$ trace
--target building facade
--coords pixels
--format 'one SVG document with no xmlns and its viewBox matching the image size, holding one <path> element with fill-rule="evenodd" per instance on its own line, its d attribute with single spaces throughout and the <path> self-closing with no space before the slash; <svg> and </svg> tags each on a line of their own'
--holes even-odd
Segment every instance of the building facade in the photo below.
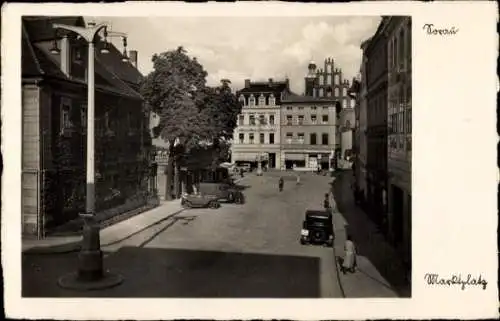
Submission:
<svg viewBox="0 0 500 321">
<path fill-rule="evenodd" d="M 411 195 L 412 133 L 412 106 L 411 102 L 412 92 L 412 78 L 411 17 L 396 17 L 389 18 L 386 31 L 388 36 L 387 42 L 388 60 L 388 104 L 387 108 L 388 118 L 388 145 L 387 143 L 389 182 L 388 194 L 390 233 L 391 238 L 399 248 L 408 262 L 411 257 L 411 210 L 412 206 Z"/>
<path fill-rule="evenodd" d="M 387 83 L 388 79 L 387 68 L 387 41 L 384 31 L 387 24 L 387 18 L 384 17 L 379 25 L 378 29 L 365 48 L 364 54 L 367 60 L 366 66 L 366 82 L 367 88 L 366 93 L 367 115 L 367 160 L 366 164 L 367 172 L 367 205 L 375 222 L 379 223 L 384 228 L 386 228 L 387 222 Z"/>
<path fill-rule="evenodd" d="M 233 140 L 231 147 L 231 162 L 238 163 L 250 163 L 256 167 L 258 161 L 269 168 L 280 168 L 282 162 L 280 150 L 281 137 L 280 132 L 281 115 L 280 110 L 281 99 L 286 93 L 290 92 L 289 84 L 289 80 L 281 81 L 275 81 L 271 78 L 266 82 L 253 82 L 247 78 L 244 88 L 236 93 L 239 100 L 242 104 L 242 111 L 238 118 L 238 124 L 234 131 Z"/>
<path fill-rule="evenodd" d="M 282 99 L 281 106 L 281 167 L 286 169 L 299 168 L 309 170 L 316 170 L 320 165 L 322 169 L 330 169 L 330 156 L 338 145 L 336 138 L 336 108 L 334 99 L 289 94 Z"/>
<path fill-rule="evenodd" d="M 86 23 L 82 17 L 26 17 L 22 19 L 22 214 L 22 234 L 32 234 L 42 237 L 49 231 L 75 218 L 85 210 L 85 174 L 87 83 L 87 45 L 72 34 L 55 34 L 51 24 L 56 23 L 85 27 Z M 142 75 L 130 61 L 124 62 L 118 49 L 110 44 L 108 53 L 100 53 L 103 42 L 97 42 L 95 56 L 95 128 L 96 210 L 101 211 L 119 206 L 137 207 L 143 205 L 133 201 L 146 188 L 149 169 L 148 151 L 146 147 L 148 133 L 148 122 L 141 95 L 137 92 Z"/>
</svg>

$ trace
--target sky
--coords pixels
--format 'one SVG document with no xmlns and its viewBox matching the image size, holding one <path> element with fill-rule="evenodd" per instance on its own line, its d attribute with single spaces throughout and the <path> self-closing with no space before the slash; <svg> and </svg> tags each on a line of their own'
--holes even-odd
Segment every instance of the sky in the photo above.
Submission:
<svg viewBox="0 0 500 321">
<path fill-rule="evenodd" d="M 351 79 L 358 74 L 361 58 L 360 44 L 374 34 L 381 19 L 377 16 L 314 16 L 310 17 L 110 17 L 95 19 L 109 24 L 112 30 L 126 33 L 128 37 L 128 49 L 138 51 L 138 68 L 145 75 L 152 71 L 151 55 L 183 46 L 187 51 L 188 55 L 196 57 L 208 73 L 207 81 L 208 85 L 218 85 L 223 78 L 230 79 L 235 90 L 243 87 L 244 79 L 255 81 L 271 79 L 280 80 L 289 77 L 292 90 L 299 94 L 304 92 L 304 77 L 307 71 L 307 65 L 312 60 L 321 68 L 324 64 L 324 60 L 329 57 L 336 61 L 336 66 L 342 68 L 345 79 Z M 120 40 L 116 39 L 114 43 L 121 51 L 122 47 Z"/>
</svg>

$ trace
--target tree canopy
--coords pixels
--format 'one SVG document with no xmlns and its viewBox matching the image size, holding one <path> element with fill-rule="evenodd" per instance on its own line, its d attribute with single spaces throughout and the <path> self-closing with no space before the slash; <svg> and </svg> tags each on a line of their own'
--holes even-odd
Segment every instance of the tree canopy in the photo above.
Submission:
<svg viewBox="0 0 500 321">
<path fill-rule="evenodd" d="M 184 47 L 180 47 L 175 50 L 169 51 L 154 55 L 152 59 L 153 65 L 153 71 L 145 77 L 141 86 L 141 92 L 150 108 L 161 118 L 158 125 L 153 131 L 155 137 L 160 137 L 172 144 L 177 138 L 187 152 L 194 148 L 198 149 L 202 142 L 215 146 L 219 144 L 220 139 L 230 139 L 237 124 L 237 116 L 241 111 L 241 105 L 236 97 L 231 91 L 228 80 L 223 80 L 221 85 L 216 87 L 207 87 L 206 82 L 207 73 L 199 62 L 194 58 L 189 57 Z"/>
</svg>

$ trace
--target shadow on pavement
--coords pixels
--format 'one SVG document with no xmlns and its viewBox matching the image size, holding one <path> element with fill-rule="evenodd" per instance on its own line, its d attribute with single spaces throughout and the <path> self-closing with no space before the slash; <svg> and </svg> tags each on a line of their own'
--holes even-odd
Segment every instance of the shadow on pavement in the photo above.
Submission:
<svg viewBox="0 0 500 321">
<path fill-rule="evenodd" d="M 83 292 L 75 292 L 61 289 L 56 285 L 58 277 L 76 269 L 77 258 L 76 254 L 55 257 L 55 259 L 49 259 L 45 256 L 41 257 L 23 257 L 22 297 L 158 297 L 201 298 L 213 297 L 220 298 L 316 298 L 320 296 L 320 259 L 312 257 L 286 256 L 210 251 L 129 247 L 125 247 L 105 258 L 105 267 L 124 276 L 125 282 L 117 287 L 101 291 Z M 45 257 L 45 261 L 32 261 Z"/>
<path fill-rule="evenodd" d="M 400 296 L 405 297 L 411 297 L 411 286 L 406 279 L 404 269 L 400 258 L 395 257 L 394 250 L 385 240 L 381 233 L 367 215 L 361 209 L 356 206 L 350 184 L 350 175 L 352 175 L 352 171 L 343 171 L 334 181 L 332 185 L 333 194 L 337 207 L 337 209 L 347 222 L 346 232 L 351 235 L 357 247 L 359 256 L 365 256 L 376 268 L 382 277 L 389 282 L 394 291 Z"/>
</svg>

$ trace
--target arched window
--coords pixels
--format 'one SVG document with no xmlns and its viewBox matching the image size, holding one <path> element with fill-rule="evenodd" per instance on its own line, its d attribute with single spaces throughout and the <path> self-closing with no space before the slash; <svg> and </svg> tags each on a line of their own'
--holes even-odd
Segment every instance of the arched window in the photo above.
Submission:
<svg viewBox="0 0 500 321">
<path fill-rule="evenodd" d="M 334 93 L 335 93 L 335 97 L 339 97 L 339 88 L 337 88 L 339 87 L 335 88 Z"/>
<path fill-rule="evenodd" d="M 248 106 L 255 106 L 255 98 L 253 94 L 251 95 L 250 95 L 248 104 L 250 105 Z"/>
<path fill-rule="evenodd" d="M 273 94 L 272 93 L 269 97 L 269 105 L 275 106 L 273 105 L 275 105 L 275 98 Z"/>
<path fill-rule="evenodd" d="M 335 84 L 339 84 L 340 83 L 339 78 L 340 78 L 338 74 L 336 74 L 334 78 L 334 82 Z"/>
<path fill-rule="evenodd" d="M 342 90 L 342 94 L 344 97 L 347 96 L 347 88 L 344 87 Z"/>
<path fill-rule="evenodd" d="M 239 97 L 239 101 L 241 102 L 244 107 L 246 103 L 246 101 L 244 95 L 241 94 Z"/>
<path fill-rule="evenodd" d="M 344 98 L 343 101 L 343 106 L 341 107 L 346 108 L 347 106 L 347 99 Z"/>
<path fill-rule="evenodd" d="M 355 106 L 355 102 L 356 103 L 355 99 L 351 99 L 350 102 L 351 109 L 352 108 L 356 107 Z"/>
<path fill-rule="evenodd" d="M 262 93 L 259 97 L 258 104 L 260 106 L 265 105 L 266 103 L 266 99 L 264 95 Z"/>
<path fill-rule="evenodd" d="M 324 80 L 323 75 L 320 74 L 319 77 L 319 85 L 323 85 L 324 84 Z"/>
</svg>

